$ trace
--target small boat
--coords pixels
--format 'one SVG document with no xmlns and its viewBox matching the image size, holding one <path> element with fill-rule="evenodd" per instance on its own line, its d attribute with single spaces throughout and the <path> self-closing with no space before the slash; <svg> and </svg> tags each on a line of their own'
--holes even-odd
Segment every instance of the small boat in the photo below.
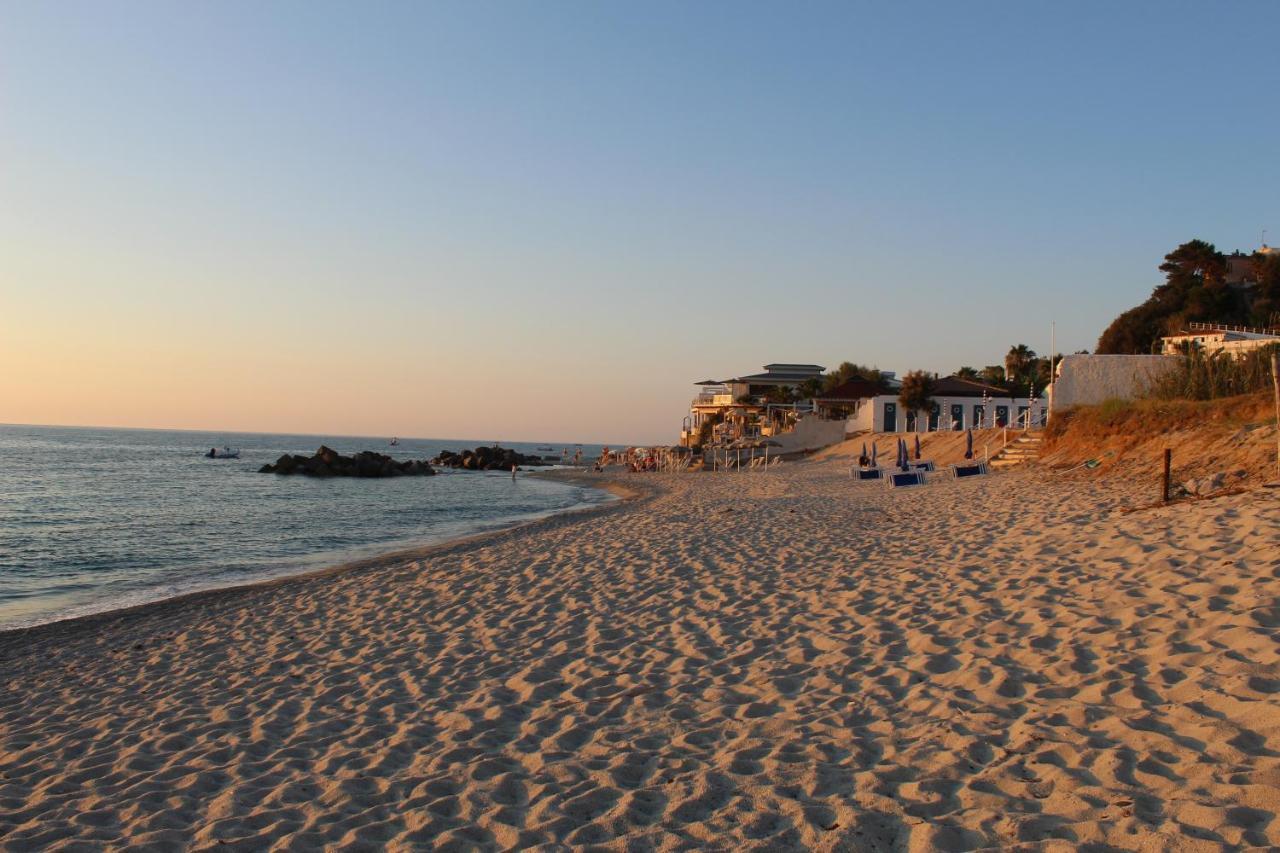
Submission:
<svg viewBox="0 0 1280 853">
<path fill-rule="evenodd" d="M 205 458 L 216 459 L 238 459 L 240 455 L 240 451 L 229 447 L 225 447 L 220 450 L 213 448 L 203 455 Z"/>
<path fill-rule="evenodd" d="M 394 437 L 390 440 L 389 444 L 392 446 L 396 446 L 400 443 L 397 437 Z"/>
<path fill-rule="evenodd" d="M 554 447 L 537 447 L 537 451 L 544 452 L 554 451 Z"/>
</svg>

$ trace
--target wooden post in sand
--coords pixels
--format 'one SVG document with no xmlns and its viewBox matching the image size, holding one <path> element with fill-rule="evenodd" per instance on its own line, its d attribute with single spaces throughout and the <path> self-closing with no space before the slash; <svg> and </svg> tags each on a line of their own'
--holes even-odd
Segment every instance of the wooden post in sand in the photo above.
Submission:
<svg viewBox="0 0 1280 853">
<path fill-rule="evenodd" d="M 1273 377 L 1273 382 L 1277 430 L 1277 472 L 1280 476 L 1280 353 L 1273 351 L 1270 358 Z"/>
<path fill-rule="evenodd" d="M 1162 488 L 1162 502 L 1168 503 L 1170 497 L 1170 481 L 1171 459 L 1172 451 L 1168 448 L 1164 449 L 1163 465 Z"/>
</svg>

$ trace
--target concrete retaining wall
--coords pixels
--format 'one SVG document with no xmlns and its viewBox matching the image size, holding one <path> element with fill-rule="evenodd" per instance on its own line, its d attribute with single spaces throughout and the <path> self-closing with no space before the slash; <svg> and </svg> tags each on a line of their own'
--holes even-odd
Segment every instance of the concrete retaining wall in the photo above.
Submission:
<svg viewBox="0 0 1280 853">
<path fill-rule="evenodd" d="M 771 452 L 780 454 L 818 449 L 842 442 L 845 437 L 845 420 L 827 420 L 811 415 L 800 419 L 792 431 L 772 437 L 782 445 Z"/>
<path fill-rule="evenodd" d="M 1096 405 L 1108 399 L 1132 399 L 1142 395 L 1154 379 L 1177 365 L 1181 356 L 1151 355 L 1066 355 L 1058 365 L 1058 374 L 1053 389 L 1053 405 L 1054 409 L 1077 405 Z"/>
</svg>

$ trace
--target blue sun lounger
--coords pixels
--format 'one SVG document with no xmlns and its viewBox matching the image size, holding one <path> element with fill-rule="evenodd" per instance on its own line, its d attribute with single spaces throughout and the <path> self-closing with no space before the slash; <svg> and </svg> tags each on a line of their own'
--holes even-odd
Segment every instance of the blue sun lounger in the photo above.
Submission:
<svg viewBox="0 0 1280 853">
<path fill-rule="evenodd" d="M 951 469 L 953 477 L 957 479 L 985 475 L 989 473 L 985 462 L 978 461 L 970 463 L 953 465 Z"/>
<path fill-rule="evenodd" d="M 890 473 L 886 479 L 888 484 L 892 488 L 926 485 L 926 472 L 922 470 L 913 470 L 904 472 L 900 470 L 895 470 Z"/>
<path fill-rule="evenodd" d="M 878 467 L 872 468 L 864 468 L 855 466 L 851 471 L 851 475 L 854 479 L 859 481 L 882 480 L 884 477 L 884 470 Z"/>
</svg>

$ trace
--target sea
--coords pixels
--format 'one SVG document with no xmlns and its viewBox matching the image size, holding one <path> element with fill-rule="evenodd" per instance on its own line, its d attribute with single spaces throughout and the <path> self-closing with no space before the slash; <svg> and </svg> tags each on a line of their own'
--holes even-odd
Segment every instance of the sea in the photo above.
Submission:
<svg viewBox="0 0 1280 853">
<path fill-rule="evenodd" d="M 580 450 L 584 464 L 600 455 L 599 445 L 401 438 L 391 447 L 389 438 L 0 425 L 0 630 L 13 629 L 155 601 L 187 593 L 296 574 L 401 549 L 453 539 L 611 500 L 612 496 L 595 489 L 505 472 L 438 471 L 438 476 L 379 479 L 315 478 L 257 473 L 260 467 L 286 453 L 311 454 L 324 444 L 345 455 L 368 449 L 400 459 L 429 459 L 445 449 L 457 451 L 496 443 L 527 454 L 572 458 Z M 239 449 L 239 459 L 205 459 L 210 447 Z"/>
</svg>

